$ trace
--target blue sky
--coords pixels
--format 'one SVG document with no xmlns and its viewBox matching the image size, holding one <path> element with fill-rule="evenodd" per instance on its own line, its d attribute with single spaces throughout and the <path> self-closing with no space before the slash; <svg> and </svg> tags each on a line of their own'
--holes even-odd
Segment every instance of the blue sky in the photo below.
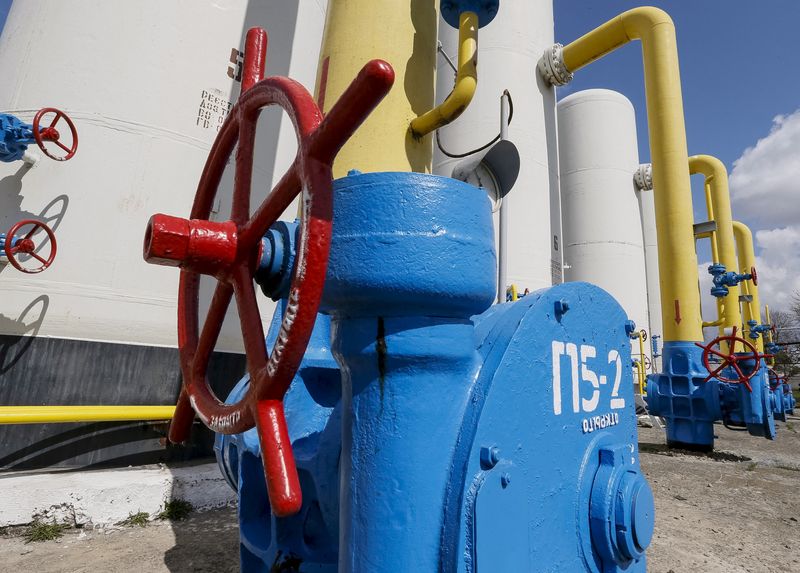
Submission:
<svg viewBox="0 0 800 573">
<path fill-rule="evenodd" d="M 649 3 L 667 11 L 676 23 L 689 154 L 710 153 L 723 161 L 731 174 L 734 217 L 750 225 L 755 234 L 762 281 L 762 297 L 776 306 L 787 306 L 791 291 L 800 287 L 800 158 L 800 114 L 791 115 L 800 108 L 800 32 L 800 0 L 656 0 Z M 584 89 L 600 87 L 617 90 L 631 99 L 637 111 L 640 159 L 649 161 L 640 42 L 631 43 L 578 72 L 569 87 L 559 89 L 559 97 Z M 646 3 L 632 0 L 555 0 L 555 38 L 565 44 L 627 9 Z M 702 181 L 698 176 L 693 178 L 697 219 L 703 220 Z M 708 248 L 701 247 L 700 262 L 708 261 Z"/>
<path fill-rule="evenodd" d="M 12 0 L 0 0 L 0 31 L 1 33 L 5 22 L 8 11 L 11 4 Z"/>
</svg>

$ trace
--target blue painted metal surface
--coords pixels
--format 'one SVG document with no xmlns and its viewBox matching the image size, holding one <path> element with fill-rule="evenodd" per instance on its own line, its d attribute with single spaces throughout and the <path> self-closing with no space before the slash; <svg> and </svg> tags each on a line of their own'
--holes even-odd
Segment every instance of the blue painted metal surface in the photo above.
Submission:
<svg viewBox="0 0 800 573">
<path fill-rule="evenodd" d="M 479 23 L 479 27 L 483 27 L 491 22 L 497 14 L 499 8 L 500 0 L 440 0 L 440 6 L 441 14 L 445 21 L 452 27 L 458 29 L 459 25 L 459 15 L 466 11 L 474 12 L 478 15 Z"/>
<path fill-rule="evenodd" d="M 6 233 L 0 233 L 0 256 L 5 256 L 5 253 L 3 251 L 5 248 L 6 240 L 7 238 Z M 20 239 L 18 236 L 13 236 L 11 239 L 11 247 L 14 247 Z"/>
<path fill-rule="evenodd" d="M 0 114 L 0 161 L 5 162 L 12 162 L 22 159 L 28 145 L 34 143 L 33 126 L 22 121 L 10 114 Z"/>
<path fill-rule="evenodd" d="M 711 450 L 714 444 L 714 421 L 721 421 L 727 425 L 745 427 L 751 435 L 775 439 L 775 430 L 769 389 L 766 377 L 767 367 L 762 364 L 761 370 L 750 380 L 751 391 L 743 384 L 728 384 L 711 377 L 707 382 L 708 372 L 702 361 L 702 350 L 693 343 L 668 341 L 664 344 L 662 372 L 648 376 L 646 400 L 650 414 L 663 417 L 667 422 L 667 441 L 669 446 L 693 449 Z M 743 361 L 738 364 L 746 372 L 754 367 Z M 735 373 L 726 369 L 722 373 L 735 378 Z"/>
<path fill-rule="evenodd" d="M 303 489 L 303 510 L 296 516 L 279 520 L 269 513 L 255 433 L 217 438 L 219 465 L 239 492 L 243 571 L 338 571 L 344 573 L 383 573 L 403 571 L 456 573 L 546 571 L 573 573 L 645 572 L 644 550 L 652 538 L 654 518 L 652 495 L 639 466 L 627 318 L 621 307 L 602 289 L 583 283 L 570 283 L 531 293 L 517 302 L 493 306 L 495 266 L 490 205 L 484 191 L 451 179 L 412 173 L 354 175 L 335 182 L 334 232 L 323 309 L 300 371 L 286 397 L 286 413 Z M 277 311 L 266 343 L 273 344 L 281 316 Z M 239 399 L 247 382 L 242 381 L 229 399 Z"/>
<path fill-rule="evenodd" d="M 712 276 L 712 287 L 710 291 L 712 295 L 719 298 L 727 296 L 730 287 L 736 286 L 742 281 L 752 279 L 752 275 L 748 273 L 742 274 L 731 272 L 726 272 L 726 268 L 723 264 L 715 263 L 708 267 L 708 271 Z"/>
</svg>

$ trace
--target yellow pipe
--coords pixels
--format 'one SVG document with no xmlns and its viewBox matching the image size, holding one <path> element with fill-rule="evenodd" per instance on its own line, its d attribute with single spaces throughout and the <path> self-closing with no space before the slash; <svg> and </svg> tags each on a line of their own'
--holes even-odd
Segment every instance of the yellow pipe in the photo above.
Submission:
<svg viewBox="0 0 800 573">
<path fill-rule="evenodd" d="M 507 291 L 510 292 L 511 298 L 511 302 L 516 302 L 518 299 L 518 291 L 516 286 L 513 282 Z"/>
<path fill-rule="evenodd" d="M 575 71 L 632 40 L 641 39 L 643 55 L 649 135 L 653 168 L 654 194 L 659 260 L 661 300 L 665 341 L 701 341 L 703 337 L 701 325 L 700 297 L 697 287 L 699 278 L 693 231 L 692 199 L 676 40 L 674 25 L 668 14 L 658 8 L 642 7 L 627 11 L 565 46 L 562 51 L 563 63 L 569 72 Z"/>
<path fill-rule="evenodd" d="M 325 113 L 329 110 L 364 65 L 373 58 L 385 59 L 393 68 L 397 77 L 394 86 L 373 112 L 339 152 L 334 165 L 334 177 L 344 177 L 351 168 L 366 172 L 402 171 L 431 172 L 433 148 L 431 137 L 413 138 L 408 126 L 412 120 L 434 106 L 438 13 L 434 2 L 415 2 L 396 0 L 329 0 L 317 76 L 316 98 Z"/>
<path fill-rule="evenodd" d="M 689 157 L 689 166 L 690 174 L 701 174 L 705 177 L 704 184 L 706 190 L 707 208 L 710 221 L 715 221 L 716 227 L 711 242 L 713 262 L 723 264 L 727 271 L 737 271 L 738 267 L 732 220 L 732 213 L 726 166 L 718 159 L 708 155 L 697 155 Z M 734 327 L 740 328 L 742 323 L 739 304 L 740 287 L 738 286 L 728 287 L 728 293 L 725 297 L 717 298 L 718 317 L 723 320 L 719 327 L 720 336 L 724 336 L 725 330 Z"/>
<path fill-rule="evenodd" d="M 766 333 L 768 336 L 768 341 L 771 345 L 774 341 L 773 337 L 772 324 L 769 307 L 768 305 L 765 305 L 765 318 L 766 324 L 770 325 L 770 330 Z M 767 360 L 770 367 L 775 367 L 775 359 L 774 357 Z"/>
<path fill-rule="evenodd" d="M 749 228 L 744 224 L 738 221 L 733 221 L 732 224 L 736 242 L 736 246 L 738 253 L 738 264 L 735 268 L 741 273 L 749 273 L 751 268 L 755 266 L 755 257 L 752 234 Z M 755 320 L 757 324 L 761 324 L 760 302 L 758 288 L 752 281 L 747 281 L 748 292 L 752 297 L 752 301 L 743 305 L 743 316 L 744 324 L 751 320 Z M 759 336 L 754 342 L 759 352 L 764 352 L 764 344 L 763 337 Z"/>
<path fill-rule="evenodd" d="M 440 105 L 421 115 L 411 122 L 410 127 L 413 137 L 419 138 L 441 127 L 450 123 L 461 115 L 469 105 L 477 88 L 477 61 L 478 17 L 476 13 L 467 10 L 459 15 L 459 37 L 457 74 L 453 90 Z"/>
<path fill-rule="evenodd" d="M 720 326 L 724 324 L 724 319 L 722 318 L 718 318 L 717 320 L 710 322 L 703 321 L 702 325 L 704 328 L 709 327 Z"/>
<path fill-rule="evenodd" d="M 646 378 L 645 359 L 644 340 L 642 334 L 638 333 L 640 357 L 639 364 L 639 370 L 638 374 L 639 382 L 639 392 L 641 396 L 644 392 L 645 382 Z"/>
<path fill-rule="evenodd" d="M 176 406 L 103 406 L 94 405 L 90 406 L 0 406 L 0 424 L 27 424 L 50 423 L 91 422 L 132 421 L 155 420 L 168 420 L 172 418 Z"/>
</svg>

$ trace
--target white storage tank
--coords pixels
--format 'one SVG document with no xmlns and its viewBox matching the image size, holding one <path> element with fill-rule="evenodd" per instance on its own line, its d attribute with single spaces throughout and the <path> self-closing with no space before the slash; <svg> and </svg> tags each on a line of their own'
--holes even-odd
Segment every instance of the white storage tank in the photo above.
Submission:
<svg viewBox="0 0 800 573">
<path fill-rule="evenodd" d="M 592 89 L 569 95 L 558 103 L 558 126 L 563 224 L 565 280 L 590 282 L 602 287 L 618 300 L 638 328 L 649 331 L 647 293 L 642 226 L 636 187 L 632 176 L 639 165 L 634 107 L 629 100 L 619 93 L 602 89 Z M 638 341 L 634 350 L 638 354 Z"/>
<path fill-rule="evenodd" d="M 513 103 L 513 116 L 508 131 L 508 139 L 517 147 L 521 160 L 519 174 L 511 191 L 505 200 L 508 211 L 508 243 L 507 282 L 515 284 L 519 290 L 548 287 L 561 282 L 561 217 L 559 209 L 557 141 L 555 114 L 555 90 L 540 78 L 535 67 L 544 50 L 554 43 L 554 32 L 552 2 L 542 0 L 534 2 L 503 2 L 494 20 L 478 31 L 478 87 L 473 100 L 464 113 L 452 123 L 439 130 L 440 146 L 434 145 L 434 174 L 451 176 L 459 164 L 470 159 L 448 157 L 443 151 L 456 155 L 481 147 L 500 133 L 500 100 L 504 90 L 509 90 Z M 437 101 L 442 101 L 453 88 L 454 72 L 440 53 L 437 68 Z M 456 60 L 458 31 L 440 19 L 439 38 L 445 52 L 452 60 Z M 493 186 L 479 175 L 470 183 Z M 498 227 L 498 214 L 495 212 L 495 231 Z"/>
<path fill-rule="evenodd" d="M 0 297 L 3 301 L 0 336 L 7 351 L 0 366 L 0 404 L 168 404 L 176 398 L 180 383 L 176 319 L 178 270 L 148 265 L 142 259 L 143 234 L 149 217 L 157 212 L 187 217 L 209 149 L 232 103 L 238 98 L 245 35 L 249 27 L 260 26 L 268 31 L 267 75 L 289 75 L 313 91 L 327 3 L 321 0 L 270 1 L 266 0 L 192 0 L 117 2 L 102 0 L 19 0 L 13 3 L 0 40 L 0 110 L 29 122 L 40 107 L 53 106 L 65 111 L 76 124 L 80 142 L 74 159 L 59 163 L 44 157 L 30 170 L 21 162 L 0 165 L 0 230 L 4 232 L 21 218 L 45 219 L 55 230 L 59 249 L 53 266 L 39 275 L 23 275 L 8 265 L 0 268 Z M 254 209 L 292 161 L 297 144 L 290 120 L 277 109 L 262 113 L 257 142 L 252 204 Z M 240 329 L 234 312 L 229 312 L 211 368 L 229 386 L 244 369 Z M 222 182 L 215 218 L 228 218 L 233 172 L 231 168 Z M 51 463 L 88 463 L 87 456 L 65 452 Z M 66 426 L 28 426 L 24 443 L 32 443 L 30 432 L 53 432 Z M 214 280 L 203 282 L 201 316 L 210 299 Z M 263 318 L 270 318 L 274 304 L 261 297 Z M 0 439 L 6 451 L 17 438 L 4 433 Z M 297 207 L 289 208 L 285 218 L 293 219 Z"/>
</svg>

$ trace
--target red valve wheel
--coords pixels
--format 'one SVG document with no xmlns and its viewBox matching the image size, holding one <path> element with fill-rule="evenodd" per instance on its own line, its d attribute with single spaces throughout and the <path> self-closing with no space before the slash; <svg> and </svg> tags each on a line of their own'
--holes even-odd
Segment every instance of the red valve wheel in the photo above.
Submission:
<svg viewBox="0 0 800 573">
<path fill-rule="evenodd" d="M 768 378 L 769 386 L 772 391 L 775 391 L 783 384 L 784 380 L 774 369 L 770 368 L 768 371 Z"/>
<path fill-rule="evenodd" d="M 6 235 L 4 250 L 5 254 L 12 266 L 23 273 L 34 274 L 41 272 L 48 268 L 54 260 L 57 253 L 57 243 L 54 232 L 45 223 L 30 219 L 26 219 L 18 222 L 10 229 Z M 33 238 L 38 230 L 43 230 L 49 239 L 50 247 L 49 255 L 45 258 L 38 253 Z M 41 266 L 33 268 L 25 267 L 17 257 L 20 254 L 25 254 L 41 263 Z M 13 239 L 19 232 L 21 228 L 27 226 L 33 226 L 28 232 L 12 246 Z"/>
<path fill-rule="evenodd" d="M 652 364 L 650 359 L 646 354 L 644 357 L 643 363 L 644 361 L 644 367 L 645 371 L 648 371 L 652 369 Z"/>
<path fill-rule="evenodd" d="M 748 390 L 752 392 L 750 381 L 755 374 L 759 371 L 761 358 L 768 356 L 759 353 L 755 346 L 746 339 L 736 336 L 737 328 L 733 326 L 732 335 L 719 336 L 706 345 L 695 342 L 696 346 L 703 348 L 702 360 L 709 374 L 703 382 L 708 382 L 712 378 L 716 378 L 721 381 L 733 384 L 744 384 Z M 721 342 L 726 342 L 729 349 L 735 349 L 737 344 L 747 349 L 744 353 L 735 353 L 731 350 L 726 353 L 721 350 Z M 747 374 L 743 371 L 739 363 L 752 360 L 755 364 L 754 368 Z M 737 374 L 737 378 L 729 378 L 721 374 L 724 368 L 731 366 Z M 721 364 L 713 369 L 710 360 L 712 354 L 722 360 Z M 720 344 L 720 350 L 713 349 Z"/>
<path fill-rule="evenodd" d="M 751 279 L 754 286 L 758 286 L 758 276 L 756 268 L 753 266 L 751 266 L 750 273 L 752 277 Z"/>
<path fill-rule="evenodd" d="M 641 329 L 639 332 L 642 341 L 646 341 L 648 337 L 647 331 L 645 329 Z"/>
<path fill-rule="evenodd" d="M 324 118 L 313 99 L 301 84 L 287 78 L 276 77 L 265 79 L 243 93 L 222 126 L 210 152 L 198 186 L 190 221 L 155 214 L 148 225 L 144 248 L 146 261 L 181 266 L 178 307 L 179 343 L 184 385 L 170 429 L 170 441 L 183 443 L 189 436 L 195 412 L 210 429 L 225 434 L 236 434 L 257 425 L 271 508 L 278 517 L 298 513 L 303 500 L 281 402 L 300 364 L 316 318 L 326 276 L 333 212 L 332 161 L 342 146 L 391 88 L 395 74 L 388 63 L 376 59 L 367 64 Z M 253 282 L 262 237 L 297 195 L 303 192 L 302 211 L 296 260 L 286 309 L 275 346 L 268 355 Z M 298 153 L 291 167 L 255 212 L 250 214 L 250 193 L 257 118 L 262 108 L 277 104 L 288 114 L 298 134 Z M 224 404 L 209 387 L 206 376 L 208 364 L 230 302 L 236 298 L 251 384 L 242 400 L 234 404 Z M 225 166 L 238 142 L 231 220 L 219 224 L 208 220 Z M 218 282 L 202 331 L 198 327 L 199 285 L 200 273 L 216 277 Z"/>
<path fill-rule="evenodd" d="M 65 113 L 55 108 L 49 107 L 39 110 L 36 114 L 33 121 L 33 134 L 37 144 L 45 155 L 57 161 L 65 161 L 70 159 L 75 155 L 78 145 L 78 135 L 73 122 Z M 67 145 L 61 141 L 61 135 L 56 126 L 62 118 L 67 125 L 71 134 L 71 145 Z M 66 153 L 64 155 L 57 155 L 50 152 L 47 148 L 46 143 L 52 143 Z M 47 127 L 41 127 L 42 121 L 46 115 L 52 113 L 55 115 Z"/>
</svg>

